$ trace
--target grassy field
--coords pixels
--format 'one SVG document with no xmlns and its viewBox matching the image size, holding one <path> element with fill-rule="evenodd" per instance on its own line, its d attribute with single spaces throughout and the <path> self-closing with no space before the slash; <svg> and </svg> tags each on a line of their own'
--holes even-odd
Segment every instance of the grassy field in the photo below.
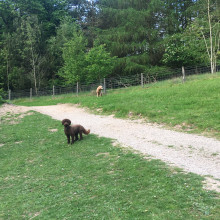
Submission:
<svg viewBox="0 0 220 220">
<path fill-rule="evenodd" d="M 178 79 L 170 80 L 156 83 L 144 88 L 139 87 L 135 87 L 117 90 L 108 90 L 106 95 L 101 98 L 96 97 L 90 93 L 83 94 L 78 97 L 74 95 L 65 95 L 53 97 L 45 97 L 35 98 L 30 101 L 29 99 L 23 99 L 15 100 L 13 103 L 20 105 L 50 105 L 60 103 L 71 103 L 80 104 L 94 110 L 97 109 L 104 114 L 115 114 L 116 117 L 141 117 L 151 122 L 162 123 L 170 127 L 174 127 L 177 129 L 182 129 L 189 132 L 203 133 L 220 138 L 220 73 L 212 75 L 211 74 L 188 77 L 186 82 L 184 84 Z"/>
<path fill-rule="evenodd" d="M 168 167 L 159 160 L 148 160 L 137 154 L 119 147 L 112 146 L 112 140 L 104 138 L 99 138 L 92 134 L 85 136 L 83 141 L 79 141 L 72 145 L 68 145 L 60 122 L 38 113 L 34 113 L 21 119 L 18 115 L 14 116 L 8 115 L 2 118 L 0 125 L 0 187 L 1 191 L 0 198 L 0 219 L 90 219 L 94 220 L 107 219 L 133 219 L 171 220 L 175 219 L 220 219 L 220 207 L 219 194 L 204 190 L 202 186 L 203 177 L 193 174 L 185 174 L 178 169 Z"/>
</svg>

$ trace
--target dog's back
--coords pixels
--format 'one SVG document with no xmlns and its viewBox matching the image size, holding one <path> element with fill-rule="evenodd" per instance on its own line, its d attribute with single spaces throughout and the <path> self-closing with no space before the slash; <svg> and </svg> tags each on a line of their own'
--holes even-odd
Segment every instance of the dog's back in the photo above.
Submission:
<svg viewBox="0 0 220 220">
<path fill-rule="evenodd" d="M 75 133 L 83 133 L 87 135 L 90 133 L 90 129 L 88 130 L 86 130 L 83 126 L 78 124 L 79 125 L 73 125 L 72 124 L 71 129 L 73 132 L 73 133 L 77 134 Z"/>
</svg>

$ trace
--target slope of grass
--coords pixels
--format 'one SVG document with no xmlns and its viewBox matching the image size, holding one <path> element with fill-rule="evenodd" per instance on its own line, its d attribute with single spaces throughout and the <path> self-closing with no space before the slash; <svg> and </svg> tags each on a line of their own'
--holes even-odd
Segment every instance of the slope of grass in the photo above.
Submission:
<svg viewBox="0 0 220 220">
<path fill-rule="evenodd" d="M 58 96 L 53 98 L 49 97 L 44 97 L 36 98 L 31 101 L 27 99 L 17 100 L 14 101 L 15 104 L 26 105 L 48 105 L 60 103 L 78 103 L 92 109 L 102 109 L 102 113 L 110 114 L 114 113 L 118 117 L 128 117 L 128 115 L 147 118 L 150 122 L 164 123 L 170 126 L 180 125 L 180 127 L 196 132 L 208 132 L 220 137 L 219 133 L 220 129 L 220 73 L 213 75 L 207 75 L 188 77 L 188 80 L 183 84 L 176 80 L 171 80 L 154 84 L 144 88 L 136 87 L 112 91 L 108 91 L 106 95 L 100 98 L 95 97 L 89 93 L 81 95 L 78 97 L 74 95 L 68 95 Z"/>
<path fill-rule="evenodd" d="M 171 169 L 158 160 L 146 160 L 139 155 L 118 147 L 112 147 L 110 139 L 98 138 L 92 134 L 85 136 L 83 141 L 77 142 L 73 145 L 68 145 L 60 121 L 53 120 L 49 117 L 36 113 L 17 120 L 11 120 L 11 116 L 2 118 L 0 138 L 0 219 L 98 219 L 155 219 L 220 219 L 220 211 L 218 195 L 213 192 L 202 190 L 202 177 L 192 174 L 184 174 L 178 169 Z"/>
</svg>

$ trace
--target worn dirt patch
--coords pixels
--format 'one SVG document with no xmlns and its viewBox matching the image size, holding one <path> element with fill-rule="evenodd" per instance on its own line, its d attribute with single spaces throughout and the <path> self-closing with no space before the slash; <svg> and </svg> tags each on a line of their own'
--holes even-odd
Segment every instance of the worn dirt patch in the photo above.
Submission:
<svg viewBox="0 0 220 220">
<path fill-rule="evenodd" d="M 0 107 L 0 124 L 4 122 L 5 123 L 11 124 L 15 124 L 19 123 L 19 120 L 28 115 L 32 115 L 34 113 L 32 112 L 27 112 L 30 111 L 30 108 L 22 106 L 17 106 L 10 104 L 5 104 Z"/>
<path fill-rule="evenodd" d="M 59 130 L 57 129 L 49 129 L 50 132 L 57 132 Z"/>
</svg>

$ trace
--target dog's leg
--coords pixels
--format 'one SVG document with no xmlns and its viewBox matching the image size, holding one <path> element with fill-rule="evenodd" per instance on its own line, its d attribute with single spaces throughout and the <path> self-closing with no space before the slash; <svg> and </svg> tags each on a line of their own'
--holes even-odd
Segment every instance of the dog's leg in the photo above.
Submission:
<svg viewBox="0 0 220 220">
<path fill-rule="evenodd" d="M 78 133 L 76 133 L 75 136 L 75 141 L 79 140 L 78 139 Z"/>
<path fill-rule="evenodd" d="M 68 144 L 70 144 L 70 135 L 66 135 L 67 137 Z"/>
<path fill-rule="evenodd" d="M 71 135 L 72 140 L 71 144 L 74 144 L 74 134 Z"/>
<path fill-rule="evenodd" d="M 84 139 L 83 138 L 82 133 L 82 131 L 79 132 L 80 136 L 80 140 Z"/>
</svg>

